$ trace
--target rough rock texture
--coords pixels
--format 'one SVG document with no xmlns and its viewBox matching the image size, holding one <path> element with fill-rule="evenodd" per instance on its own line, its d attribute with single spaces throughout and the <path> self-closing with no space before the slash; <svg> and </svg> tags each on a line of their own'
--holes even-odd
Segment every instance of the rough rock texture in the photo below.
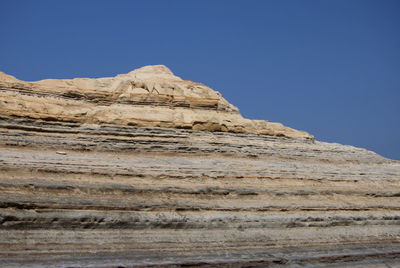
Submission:
<svg viewBox="0 0 400 268">
<path fill-rule="evenodd" d="M 371 267 L 400 265 L 400 163 L 363 149 L 337 144 L 314 141 L 311 135 L 273 123 L 243 119 L 237 110 L 217 93 L 206 86 L 176 78 L 165 66 L 149 66 L 112 78 L 59 80 L 47 80 L 36 82 L 24 82 L 0 73 L 0 267 L 129 267 L 133 266 L 270 267 L 286 265 L 293 267 Z"/>
<path fill-rule="evenodd" d="M 161 65 L 157 66 L 148 66 L 111 78 L 90 79 L 82 78 L 67 80 L 60 80 L 52 79 L 35 82 L 24 82 L 0 72 L 0 113 L 5 116 L 38 119 L 49 121 L 59 121 L 86 124 L 106 124 L 145 127 L 166 127 L 213 131 L 261 134 L 313 139 L 308 133 L 285 127 L 281 124 L 258 120 L 249 120 L 242 117 L 237 108 L 230 104 L 217 92 L 202 84 L 183 80 L 173 74 L 167 67 Z"/>
</svg>

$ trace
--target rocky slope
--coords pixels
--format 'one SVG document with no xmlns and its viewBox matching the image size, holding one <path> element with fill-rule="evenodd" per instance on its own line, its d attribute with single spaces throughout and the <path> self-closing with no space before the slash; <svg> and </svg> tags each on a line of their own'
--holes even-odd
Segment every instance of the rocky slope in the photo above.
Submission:
<svg viewBox="0 0 400 268">
<path fill-rule="evenodd" d="M 107 124 L 128 126 L 180 128 L 186 129 L 260 134 L 293 137 L 313 138 L 308 133 L 291 129 L 278 123 L 273 123 L 260 120 L 250 120 L 242 118 L 237 108 L 227 102 L 219 93 L 204 85 L 190 81 L 185 81 L 174 75 L 167 67 L 160 65 L 158 66 L 148 66 L 111 78 L 92 79 L 82 78 L 67 80 L 52 79 L 35 82 L 24 82 L 3 73 L 0 74 L 0 87 L 2 88 L 0 98 L 0 111 L 2 115 L 10 117 L 21 117 L 51 121 L 71 122 L 82 124 Z"/>
<path fill-rule="evenodd" d="M 203 85 L 176 77 L 164 66 L 147 66 L 129 73 L 111 78 L 59 80 L 24 82 L 0 73 L 0 267 L 72 267 L 191 266 L 216 267 L 290 266 L 369 267 L 399 265 L 400 251 L 400 163 L 359 148 L 315 141 L 310 134 L 267 121 L 254 121 L 242 118 L 237 108 L 228 103 L 220 94 Z"/>
</svg>

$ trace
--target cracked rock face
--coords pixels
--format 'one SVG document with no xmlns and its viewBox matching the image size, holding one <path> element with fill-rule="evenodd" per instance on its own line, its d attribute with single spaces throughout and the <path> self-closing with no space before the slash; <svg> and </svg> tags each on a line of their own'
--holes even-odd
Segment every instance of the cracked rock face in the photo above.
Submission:
<svg viewBox="0 0 400 268">
<path fill-rule="evenodd" d="M 199 130 L 258 134 L 312 139 L 314 137 L 303 131 L 299 131 L 286 127 L 281 124 L 258 120 L 245 119 L 240 115 L 239 110 L 224 99 L 221 94 L 202 84 L 184 80 L 176 76 L 165 66 L 159 65 L 157 66 L 146 66 L 126 74 L 117 75 L 117 77 L 92 79 L 84 78 L 57 80 L 59 79 L 52 79 L 35 82 L 24 82 L 3 73 L 0 74 L 0 113 L 7 116 L 16 117 L 27 117 L 36 119 L 91 124 L 107 124 L 125 126 L 181 128 Z"/>
<path fill-rule="evenodd" d="M 308 133 L 265 121 L 255 121 L 242 118 L 237 108 L 228 103 L 219 93 L 201 84 L 180 79 L 164 66 L 148 66 L 111 78 L 56 80 L 24 82 L 0 72 L 0 267 L 132 267 L 136 266 L 255 267 L 295 266 L 318 267 L 370 267 L 399 265 L 400 253 L 400 162 L 387 159 L 361 148 L 317 141 Z"/>
</svg>

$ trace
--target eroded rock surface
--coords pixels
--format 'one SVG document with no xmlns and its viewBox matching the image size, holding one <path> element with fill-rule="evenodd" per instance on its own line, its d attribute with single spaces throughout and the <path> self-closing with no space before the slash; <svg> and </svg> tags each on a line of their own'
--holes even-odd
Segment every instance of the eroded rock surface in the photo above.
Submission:
<svg viewBox="0 0 400 268">
<path fill-rule="evenodd" d="M 37 82 L 23 82 L 4 74 L 0 76 L 0 267 L 130 267 L 134 266 L 273 267 L 282 265 L 316 267 L 375 267 L 379 265 L 397 266 L 400 258 L 400 163 L 360 148 L 316 141 L 309 134 L 269 122 L 243 119 L 237 109 L 208 87 L 176 77 L 165 66 L 150 66 L 112 78 L 59 80 L 45 80 Z"/>
<path fill-rule="evenodd" d="M 4 73 L 0 74 L 0 113 L 7 116 L 16 117 L 24 117 L 37 119 L 90 124 L 101 124 L 126 125 L 144 127 L 167 127 L 200 130 L 258 134 L 293 137 L 313 138 L 307 132 L 295 130 L 278 123 L 274 123 L 261 120 L 249 120 L 242 117 L 237 108 L 230 104 L 217 92 L 202 84 L 184 80 L 176 76 L 165 66 L 158 65 L 156 66 L 146 66 L 126 74 L 122 74 L 115 77 L 94 79 L 83 78 L 59 80 L 55 79 L 44 80 L 36 82 L 24 82 Z"/>
</svg>

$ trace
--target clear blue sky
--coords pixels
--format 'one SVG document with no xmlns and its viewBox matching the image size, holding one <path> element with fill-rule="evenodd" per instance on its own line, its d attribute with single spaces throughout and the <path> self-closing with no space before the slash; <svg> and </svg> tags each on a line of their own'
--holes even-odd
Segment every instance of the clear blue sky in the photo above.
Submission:
<svg viewBox="0 0 400 268">
<path fill-rule="evenodd" d="M 400 1 L 396 0 L 274 0 L 244 0 L 240 1 L 228 0 L 184 0 L 98 1 L 90 0 L 40 1 L 0 0 L 0 70 L 24 80 L 38 80 L 47 78 L 100 77 L 125 73 L 144 65 L 165 64 L 183 78 L 201 82 L 219 91 L 232 103 L 240 108 L 243 115 L 249 118 L 281 122 L 286 125 L 312 133 L 319 140 L 352 145 L 369 149 L 389 158 L 400 159 Z"/>
</svg>

